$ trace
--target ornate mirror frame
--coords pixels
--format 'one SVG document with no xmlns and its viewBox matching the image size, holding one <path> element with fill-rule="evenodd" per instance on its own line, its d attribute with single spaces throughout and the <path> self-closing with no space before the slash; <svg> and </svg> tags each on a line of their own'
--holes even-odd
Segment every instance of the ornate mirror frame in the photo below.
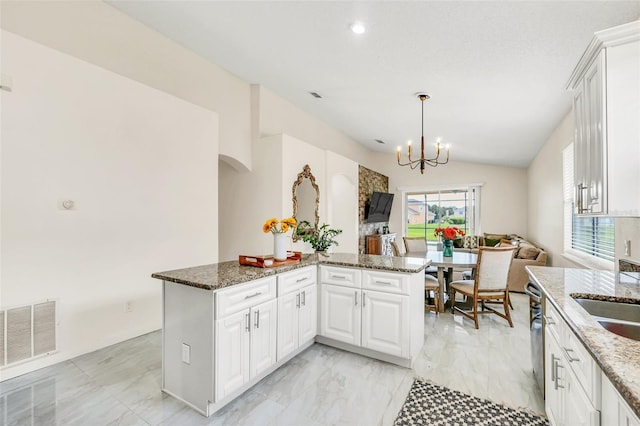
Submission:
<svg viewBox="0 0 640 426">
<path fill-rule="evenodd" d="M 312 187 L 316 191 L 315 207 L 314 212 L 315 210 L 314 223 L 312 224 L 314 230 L 318 229 L 319 219 L 319 200 L 320 196 L 319 189 L 315 181 L 315 178 L 311 172 L 309 164 L 304 166 L 304 167 L 302 172 L 297 175 L 297 180 L 293 183 L 292 190 L 293 216 L 298 223 L 298 205 L 297 192 L 298 186 L 302 184 L 305 179 L 309 179 Z M 295 229 L 291 238 L 294 242 L 302 239 Z"/>
</svg>

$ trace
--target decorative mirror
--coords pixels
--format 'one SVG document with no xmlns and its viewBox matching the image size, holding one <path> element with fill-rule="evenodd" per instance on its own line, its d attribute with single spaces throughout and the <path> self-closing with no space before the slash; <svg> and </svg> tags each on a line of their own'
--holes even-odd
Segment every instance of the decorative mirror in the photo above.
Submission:
<svg viewBox="0 0 640 426">
<path fill-rule="evenodd" d="M 311 172 L 309 165 L 307 163 L 304 167 L 302 172 L 298 174 L 297 178 L 292 187 L 293 216 L 299 225 L 303 222 L 309 222 L 309 227 L 300 227 L 300 232 L 310 233 L 317 230 L 319 221 L 319 189 L 315 181 L 315 178 Z M 302 239 L 297 230 L 293 232 L 292 240 L 297 241 Z"/>
</svg>

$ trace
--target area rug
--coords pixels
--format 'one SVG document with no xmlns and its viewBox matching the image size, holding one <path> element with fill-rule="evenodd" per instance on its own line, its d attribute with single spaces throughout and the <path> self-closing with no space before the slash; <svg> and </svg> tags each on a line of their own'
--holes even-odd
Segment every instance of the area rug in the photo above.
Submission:
<svg viewBox="0 0 640 426">
<path fill-rule="evenodd" d="M 523 425 L 540 426 L 549 424 L 546 418 L 523 411 L 510 408 L 496 403 L 471 396 L 445 387 L 439 386 L 420 380 L 415 380 L 400 412 L 394 423 L 395 426 L 416 425 L 450 426 L 477 425 L 485 426 L 504 425 Z"/>
</svg>

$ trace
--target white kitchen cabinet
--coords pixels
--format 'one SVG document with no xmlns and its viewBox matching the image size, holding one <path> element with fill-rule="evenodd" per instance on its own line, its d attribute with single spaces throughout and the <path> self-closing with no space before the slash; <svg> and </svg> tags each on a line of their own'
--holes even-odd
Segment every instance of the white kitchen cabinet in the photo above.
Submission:
<svg viewBox="0 0 640 426">
<path fill-rule="evenodd" d="M 214 354 L 215 400 L 220 401 L 268 369 L 276 363 L 277 347 L 277 311 L 275 278 L 267 278 L 240 286 L 235 286 L 216 293 L 215 347 Z"/>
<path fill-rule="evenodd" d="M 405 325 L 409 324 L 409 297 L 407 296 L 376 291 L 368 291 L 362 290 L 362 320 L 361 341 L 362 347 L 400 357 L 409 357 L 409 328 Z"/>
<path fill-rule="evenodd" d="M 640 216 L 640 192 L 627 190 L 640 184 L 640 170 L 637 166 L 640 161 L 640 125 L 637 118 L 640 114 L 640 20 L 596 33 L 570 77 L 568 88 L 573 91 L 574 131 L 574 174 L 575 196 L 575 214 L 621 216 Z"/>
<path fill-rule="evenodd" d="M 320 327 L 319 334 L 322 336 L 354 345 L 360 345 L 361 335 L 361 309 L 360 311 L 361 290 L 341 286 L 322 283 L 320 287 L 320 304 L 321 308 L 320 319 Z"/>
<path fill-rule="evenodd" d="M 551 425 L 584 426 L 600 426 L 600 371 L 598 366 L 572 332 L 554 307 L 547 302 L 545 308 L 545 409 Z"/>
<path fill-rule="evenodd" d="M 317 341 L 372 356 L 402 365 L 410 366 L 424 342 L 424 273 L 407 274 L 374 270 L 362 270 L 320 266 L 320 326 Z"/>
<path fill-rule="evenodd" d="M 281 274 L 278 278 L 278 322 L 277 355 L 278 361 L 284 359 L 301 346 L 313 341 L 317 333 L 317 293 L 316 266 Z"/>
<path fill-rule="evenodd" d="M 608 378 L 602 373 L 602 420 L 601 424 L 604 426 L 640 426 L 640 421 L 614 387 Z"/>
</svg>

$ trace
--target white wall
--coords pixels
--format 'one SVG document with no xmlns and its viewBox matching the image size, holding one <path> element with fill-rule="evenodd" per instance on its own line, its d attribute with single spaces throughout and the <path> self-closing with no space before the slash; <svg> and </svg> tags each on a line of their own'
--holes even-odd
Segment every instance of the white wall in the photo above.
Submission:
<svg viewBox="0 0 640 426">
<path fill-rule="evenodd" d="M 238 172 L 230 167 L 220 166 L 220 261 L 237 260 L 239 254 L 268 254 L 273 252 L 273 235 L 262 233 L 262 226 L 267 219 L 273 217 L 281 218 L 291 216 L 293 212 L 292 201 L 292 185 L 305 165 L 308 163 L 320 189 L 319 213 L 321 222 L 326 220 L 325 154 L 323 150 L 287 135 L 275 135 L 261 139 L 254 144 L 253 170 L 249 172 Z M 313 251 L 308 243 L 290 241 L 291 249 L 307 252 Z"/>
<path fill-rule="evenodd" d="M 161 326 L 161 282 L 150 277 L 152 272 L 217 261 L 218 198 L 215 190 L 217 182 L 218 134 L 217 114 L 200 107 L 8 32 L 2 31 L 2 73 L 13 78 L 12 92 L 2 91 L 1 226 L 2 243 L 0 305 L 6 308 L 51 299 L 58 300 L 58 353 L 39 360 L 4 369 L 1 373 L 4 379 L 157 329 Z M 77 208 L 69 212 L 57 206 L 62 199 L 74 199 Z M 125 301 L 132 302 L 133 312 L 124 313 Z"/>
<path fill-rule="evenodd" d="M 563 181 L 562 174 L 562 150 L 568 146 L 573 140 L 573 117 L 571 111 L 563 119 L 555 129 L 548 140 L 528 168 L 528 181 L 529 215 L 527 231 L 529 237 L 548 251 L 548 264 L 552 266 L 567 267 L 578 267 L 580 266 L 563 257 L 564 243 Z"/>
<path fill-rule="evenodd" d="M 330 151 L 326 151 L 326 177 L 327 207 L 326 221 L 332 228 L 342 230 L 342 233 L 335 238 L 340 245 L 332 249 L 337 252 L 358 253 L 359 226 L 358 203 L 358 163 L 354 161 Z"/>
<path fill-rule="evenodd" d="M 4 1 L 0 2 L 0 24 L 2 28 L 171 94 L 218 113 L 220 117 L 220 155 L 239 170 L 251 169 L 250 85 L 246 82 L 199 56 L 105 3 L 97 0 L 69 1 Z"/>
<path fill-rule="evenodd" d="M 527 174 L 526 169 L 515 168 L 451 161 L 447 164 L 433 168 L 428 167 L 422 175 L 418 169 L 412 170 L 408 167 L 402 167 L 397 165 L 395 154 L 377 154 L 373 156 L 373 162 L 366 166 L 389 177 L 389 191 L 395 194 L 394 202 L 390 219 L 390 231 L 398 233 L 399 238 L 404 229 L 402 221 L 402 200 L 401 193 L 396 189 L 400 186 L 419 187 L 446 185 L 482 184 L 481 193 L 481 232 L 494 233 L 512 233 L 527 236 Z M 455 150 L 450 155 L 455 159 Z"/>
</svg>

